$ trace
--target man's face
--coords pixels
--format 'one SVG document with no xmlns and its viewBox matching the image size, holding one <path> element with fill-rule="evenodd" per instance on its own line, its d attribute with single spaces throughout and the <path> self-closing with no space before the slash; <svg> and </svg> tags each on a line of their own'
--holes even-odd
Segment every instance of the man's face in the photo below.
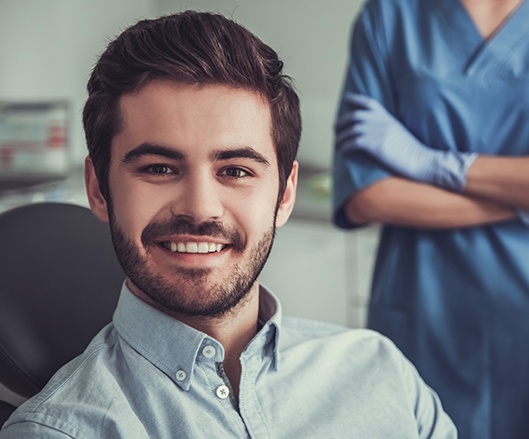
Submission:
<svg viewBox="0 0 529 439">
<path fill-rule="evenodd" d="M 90 205 L 98 217 L 110 222 L 115 249 L 127 275 L 129 286 L 134 293 L 178 315 L 216 317 L 221 316 L 239 303 L 251 291 L 257 288 L 256 280 L 270 252 L 276 227 L 284 223 L 291 211 L 295 196 L 296 165 L 289 179 L 283 199 L 278 203 L 278 173 L 277 160 L 271 136 L 271 117 L 268 104 L 255 92 L 218 85 L 198 87 L 155 80 L 138 92 L 121 98 L 122 130 L 113 138 L 109 178 L 111 206 L 109 210 L 101 194 L 89 159 L 86 174 Z"/>
</svg>

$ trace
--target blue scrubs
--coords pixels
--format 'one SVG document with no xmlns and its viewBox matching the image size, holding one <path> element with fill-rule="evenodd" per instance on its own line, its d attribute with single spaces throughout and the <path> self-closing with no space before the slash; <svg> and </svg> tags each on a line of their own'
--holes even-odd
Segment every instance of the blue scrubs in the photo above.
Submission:
<svg viewBox="0 0 529 439">
<path fill-rule="evenodd" d="M 519 219 L 487 226 L 444 231 L 384 226 L 378 250 L 368 317 L 368 326 L 391 337 L 418 368 L 425 379 L 440 395 L 444 405 L 456 424 L 462 439 L 513 439 L 529 437 L 529 230 Z M 369 0 L 353 27 L 350 58 L 344 90 L 375 97 L 423 143 L 435 149 L 468 151 L 501 156 L 529 156 L 529 3 L 525 0 L 494 36 L 485 42 L 459 0 Z M 350 196 L 369 185 L 393 174 L 375 160 L 359 152 L 343 154 L 336 152 L 334 166 L 334 220 L 340 227 L 353 228 L 344 217 L 343 205 Z M 349 110 L 342 102 L 340 113 Z"/>
</svg>

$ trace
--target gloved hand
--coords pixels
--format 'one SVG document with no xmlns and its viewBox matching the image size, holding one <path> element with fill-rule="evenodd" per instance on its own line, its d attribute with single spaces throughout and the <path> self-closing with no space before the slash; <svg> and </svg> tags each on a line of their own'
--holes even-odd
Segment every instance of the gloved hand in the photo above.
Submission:
<svg viewBox="0 0 529 439">
<path fill-rule="evenodd" d="M 421 143 L 393 116 L 377 101 L 369 97 L 351 93 L 347 93 L 344 98 L 346 103 L 353 106 L 354 110 L 343 114 L 337 122 L 335 127 L 337 148 L 342 151 L 363 151 L 370 155 L 395 172 L 409 179 L 436 185 L 451 190 L 461 191 L 465 188 L 467 171 L 476 158 L 478 154 L 460 152 L 435 150 Z"/>
</svg>

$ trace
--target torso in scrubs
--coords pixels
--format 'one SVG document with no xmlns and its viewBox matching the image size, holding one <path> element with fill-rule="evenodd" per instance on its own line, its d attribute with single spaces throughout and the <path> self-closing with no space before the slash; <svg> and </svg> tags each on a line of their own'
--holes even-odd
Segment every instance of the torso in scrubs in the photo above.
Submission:
<svg viewBox="0 0 529 439">
<path fill-rule="evenodd" d="M 389 336 L 415 364 L 426 381 L 439 393 L 444 406 L 455 422 L 463 439 L 519 439 L 529 437 L 529 228 L 517 219 L 488 226 L 441 231 L 385 226 L 379 244 L 369 307 L 368 326 Z M 424 144 L 440 150 L 474 151 L 483 154 L 506 156 L 529 156 L 529 4 L 526 0 L 489 40 L 484 41 L 460 0 L 372 0 L 367 2 L 355 25 L 352 37 L 351 54 L 344 91 L 360 93 L 376 98 Z M 342 227 L 355 227 L 344 218 L 343 204 L 354 193 L 393 174 L 375 160 L 360 153 L 344 155 L 336 151 L 334 167 L 334 221 Z M 343 104 L 340 113 L 348 110 Z"/>
</svg>

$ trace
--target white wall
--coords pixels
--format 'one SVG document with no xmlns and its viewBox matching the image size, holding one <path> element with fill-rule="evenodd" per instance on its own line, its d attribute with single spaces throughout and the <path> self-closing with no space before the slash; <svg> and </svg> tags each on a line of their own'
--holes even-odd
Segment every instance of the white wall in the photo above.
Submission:
<svg viewBox="0 0 529 439">
<path fill-rule="evenodd" d="M 92 66 L 108 41 L 136 19 L 156 15 L 157 10 L 155 0 L 1 0 L 0 4 L 0 100 L 11 100 L 68 99 L 72 105 L 71 118 L 71 134 L 74 163 L 81 163 L 86 151 L 81 122 L 81 110 L 86 98 L 85 87 Z"/>
<path fill-rule="evenodd" d="M 222 13 L 241 23 L 277 51 L 285 63 L 286 73 L 293 77 L 301 99 L 304 124 L 304 131 L 299 156 L 300 160 L 321 167 L 330 166 L 332 147 L 332 128 L 346 65 L 350 26 L 364 0 L 170 0 L 158 0 L 159 12 L 166 14 L 188 9 L 207 10 Z"/>
</svg>

